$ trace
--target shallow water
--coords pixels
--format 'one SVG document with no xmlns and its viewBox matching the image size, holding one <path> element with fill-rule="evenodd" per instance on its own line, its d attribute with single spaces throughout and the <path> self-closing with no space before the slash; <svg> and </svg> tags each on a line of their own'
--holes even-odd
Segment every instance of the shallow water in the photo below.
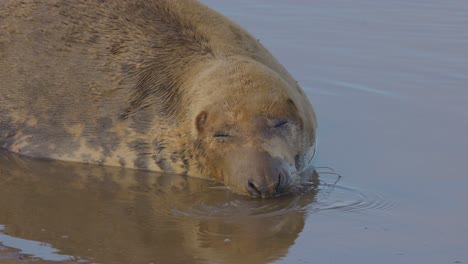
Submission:
<svg viewBox="0 0 468 264">
<path fill-rule="evenodd" d="M 331 1 L 203 0 L 207 4 L 236 21 L 260 39 L 299 81 L 315 107 L 319 122 L 319 146 L 314 165 L 330 167 L 344 176 L 338 181 L 328 168 L 319 168 L 321 185 L 307 194 L 270 200 L 255 200 L 234 195 L 212 183 L 177 176 L 57 162 L 34 161 L 0 153 L 0 244 L 0 263 L 39 258 L 46 261 L 63 260 L 106 263 L 468 263 L 468 180 L 466 166 L 468 162 L 468 27 L 468 2 L 464 0 L 434 1 L 407 1 L 335 0 Z"/>
<path fill-rule="evenodd" d="M 322 184 L 305 193 L 264 200 L 236 195 L 216 183 L 181 176 L 55 161 L 40 161 L 0 152 L 1 175 L 0 188 L 0 240 L 3 246 L 22 250 L 21 254 L 48 261 L 75 261 L 107 263 L 264 263 L 283 257 L 302 231 L 307 220 L 307 214 L 328 210 L 341 211 L 357 211 L 374 208 L 382 200 L 358 190 L 336 184 Z"/>
</svg>

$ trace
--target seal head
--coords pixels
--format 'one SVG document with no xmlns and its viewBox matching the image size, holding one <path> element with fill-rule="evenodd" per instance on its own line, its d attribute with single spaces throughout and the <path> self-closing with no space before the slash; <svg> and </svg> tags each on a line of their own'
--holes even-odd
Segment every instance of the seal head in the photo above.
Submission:
<svg viewBox="0 0 468 264">
<path fill-rule="evenodd" d="M 276 196 L 285 193 L 298 184 L 300 173 L 308 164 L 309 154 L 315 142 L 315 116 L 309 103 L 297 90 L 264 65 L 251 60 L 234 59 L 216 63 L 195 83 L 195 90 L 204 92 L 197 101 L 201 102 L 193 112 L 198 114 L 194 117 L 193 132 L 197 148 L 202 149 L 205 156 L 203 167 L 212 178 L 222 181 L 234 191 L 260 197 Z"/>
</svg>

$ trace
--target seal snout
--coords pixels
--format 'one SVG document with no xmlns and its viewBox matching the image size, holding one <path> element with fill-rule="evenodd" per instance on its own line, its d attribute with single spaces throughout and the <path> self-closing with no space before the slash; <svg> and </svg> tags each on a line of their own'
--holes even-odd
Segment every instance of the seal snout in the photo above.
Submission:
<svg viewBox="0 0 468 264">
<path fill-rule="evenodd" d="M 247 182 L 247 193 L 253 197 L 260 197 L 265 198 L 278 196 L 284 193 L 289 181 L 289 177 L 286 172 L 281 171 L 277 175 L 277 177 L 266 175 L 260 180 L 251 178 Z"/>
<path fill-rule="evenodd" d="M 256 151 L 241 149 L 241 151 L 237 151 L 230 154 L 228 159 L 222 164 L 224 168 L 224 183 L 236 192 L 249 195 L 253 197 L 257 197 L 266 198 L 279 196 L 288 192 L 291 185 L 294 171 L 287 161 L 278 157 L 274 157 L 269 153 L 265 151 Z"/>
</svg>

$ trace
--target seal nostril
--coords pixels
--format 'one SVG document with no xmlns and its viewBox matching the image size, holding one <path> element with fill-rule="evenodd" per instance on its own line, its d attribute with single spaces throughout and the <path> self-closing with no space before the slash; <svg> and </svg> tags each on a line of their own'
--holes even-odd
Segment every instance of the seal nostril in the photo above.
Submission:
<svg viewBox="0 0 468 264">
<path fill-rule="evenodd" d="M 285 178 L 284 180 L 284 176 L 281 172 L 278 176 L 278 184 L 276 184 L 276 194 L 282 193 L 281 192 L 282 188 L 283 189 L 284 182 Z"/>
<path fill-rule="evenodd" d="M 261 196 L 261 193 L 255 185 L 250 179 L 248 182 L 248 183 L 247 187 L 248 191 L 250 194 L 251 195 L 255 197 Z"/>
<path fill-rule="evenodd" d="M 278 178 L 278 182 L 276 186 L 276 194 L 280 194 L 285 191 L 284 190 L 285 186 L 287 186 L 288 182 L 288 179 L 284 173 L 279 173 Z"/>
</svg>

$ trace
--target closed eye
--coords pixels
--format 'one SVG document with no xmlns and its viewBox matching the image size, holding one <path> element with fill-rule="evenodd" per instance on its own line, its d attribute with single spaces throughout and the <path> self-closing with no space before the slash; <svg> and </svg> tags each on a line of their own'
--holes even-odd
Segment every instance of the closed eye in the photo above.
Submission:
<svg viewBox="0 0 468 264">
<path fill-rule="evenodd" d="M 229 137 L 230 137 L 232 136 L 228 133 L 224 132 L 218 132 L 214 134 L 214 138 L 221 139 L 225 139 Z"/>
<path fill-rule="evenodd" d="M 287 120 L 283 120 L 279 121 L 276 125 L 275 123 L 274 128 L 279 128 L 284 126 L 290 122 Z"/>
</svg>

